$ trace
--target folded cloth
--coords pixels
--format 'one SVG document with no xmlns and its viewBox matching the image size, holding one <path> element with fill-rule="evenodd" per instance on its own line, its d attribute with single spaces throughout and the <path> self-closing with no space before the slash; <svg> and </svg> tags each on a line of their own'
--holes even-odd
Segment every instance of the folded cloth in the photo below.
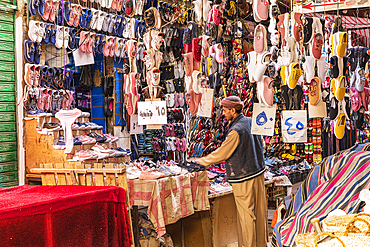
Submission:
<svg viewBox="0 0 370 247">
<path fill-rule="evenodd" d="M 139 179 L 148 180 L 152 180 L 160 178 L 165 177 L 165 175 L 163 173 L 154 171 L 142 171 L 139 177 Z"/>
</svg>

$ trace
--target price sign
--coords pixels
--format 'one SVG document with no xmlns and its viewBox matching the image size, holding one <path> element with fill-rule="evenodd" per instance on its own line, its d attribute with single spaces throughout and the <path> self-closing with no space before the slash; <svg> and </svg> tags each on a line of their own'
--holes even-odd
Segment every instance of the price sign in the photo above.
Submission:
<svg viewBox="0 0 370 247">
<path fill-rule="evenodd" d="M 268 106 L 262 103 L 256 103 L 252 105 L 254 106 L 253 107 L 252 123 L 251 132 L 252 134 L 256 135 L 273 136 L 274 134 L 275 117 L 276 113 L 276 105 L 270 106 Z"/>
<path fill-rule="evenodd" d="M 164 124 L 167 124 L 167 115 L 166 102 L 164 101 L 146 101 L 144 102 L 138 102 L 138 124 L 141 125 Z"/>
<path fill-rule="evenodd" d="M 200 90 L 202 94 L 201 102 L 200 103 L 198 109 L 197 115 L 210 118 L 212 114 L 213 105 L 214 95 L 214 89 L 205 88 L 201 88 Z"/>
<path fill-rule="evenodd" d="M 142 134 L 143 132 L 143 127 L 142 125 L 138 125 L 138 115 L 134 114 L 136 115 L 131 115 L 130 118 L 130 134 Z"/>
<path fill-rule="evenodd" d="M 299 143 L 306 142 L 307 140 L 307 111 L 305 110 L 295 110 L 291 111 L 282 111 L 282 121 L 281 119 L 282 129 L 283 141 L 286 143 Z"/>
</svg>

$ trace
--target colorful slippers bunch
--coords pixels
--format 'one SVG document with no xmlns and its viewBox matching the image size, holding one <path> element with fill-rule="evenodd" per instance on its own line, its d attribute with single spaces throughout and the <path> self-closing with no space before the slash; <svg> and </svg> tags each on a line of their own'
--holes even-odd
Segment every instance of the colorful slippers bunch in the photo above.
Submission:
<svg viewBox="0 0 370 247">
<path fill-rule="evenodd" d="M 246 65 L 248 72 L 249 82 L 257 82 L 257 97 L 260 103 L 263 103 L 267 105 L 272 106 L 274 102 L 274 95 L 273 80 L 269 77 L 264 75 L 270 63 L 271 59 L 272 53 L 267 50 L 267 34 L 266 30 L 264 26 L 260 24 L 255 28 L 254 39 L 254 51 L 249 52 L 247 55 L 248 56 Z"/>
<path fill-rule="evenodd" d="M 185 74 L 185 85 L 186 95 L 185 97 L 191 113 L 197 113 L 199 105 L 202 97 L 201 88 L 205 81 L 206 82 L 207 78 L 221 73 L 221 69 L 219 65 L 223 64 L 224 60 L 224 53 L 222 45 L 220 43 L 213 45 L 211 43 L 213 37 L 206 35 L 197 38 L 196 32 L 198 25 L 190 21 L 184 31 L 183 38 L 184 53 L 182 54 L 183 58 L 183 63 Z M 214 14 L 214 18 L 218 15 L 220 6 L 214 4 L 211 11 L 210 11 L 208 16 Z M 205 65 L 202 71 L 205 73 L 200 72 L 200 65 L 203 58 Z M 204 3 L 208 5 L 208 2 Z"/>
<path fill-rule="evenodd" d="M 342 139 L 344 137 L 346 126 L 346 120 L 349 120 L 349 101 L 345 97 L 347 85 L 348 71 L 347 63 L 348 59 L 345 55 L 346 54 L 348 39 L 348 34 L 344 30 L 342 26 L 341 18 L 337 17 L 332 27 L 332 31 L 329 39 L 332 53 L 331 54 L 330 65 L 331 69 L 330 74 L 331 79 L 330 88 L 330 116 L 333 121 L 334 119 L 334 131 L 335 135 L 338 139 Z"/>
<path fill-rule="evenodd" d="M 40 21 L 30 20 L 29 25 L 28 35 L 31 40 L 36 44 L 40 44 L 41 49 L 41 41 L 45 44 L 52 44 L 58 49 L 62 48 L 62 47 L 71 49 L 75 49 L 77 47 L 76 40 L 76 28 L 70 27 L 65 27 L 58 25 L 46 23 Z"/>
</svg>

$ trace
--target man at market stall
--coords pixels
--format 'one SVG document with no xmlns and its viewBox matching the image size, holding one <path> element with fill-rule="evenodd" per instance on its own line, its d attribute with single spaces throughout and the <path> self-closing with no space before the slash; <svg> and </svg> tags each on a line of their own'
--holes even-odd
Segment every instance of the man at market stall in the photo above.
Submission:
<svg viewBox="0 0 370 247">
<path fill-rule="evenodd" d="M 239 246 L 254 247 L 266 247 L 268 236 L 266 199 L 264 181 L 264 174 L 265 168 L 263 146 L 261 136 L 251 134 L 251 127 L 252 119 L 244 116 L 241 112 L 243 108 L 243 103 L 238 96 L 229 96 L 221 101 L 223 112 L 227 120 L 231 121 L 229 127 L 229 131 L 225 140 L 219 148 L 205 157 L 194 159 L 193 161 L 204 166 L 214 165 L 226 160 L 226 179 L 232 186 L 239 218 L 238 231 Z"/>
</svg>

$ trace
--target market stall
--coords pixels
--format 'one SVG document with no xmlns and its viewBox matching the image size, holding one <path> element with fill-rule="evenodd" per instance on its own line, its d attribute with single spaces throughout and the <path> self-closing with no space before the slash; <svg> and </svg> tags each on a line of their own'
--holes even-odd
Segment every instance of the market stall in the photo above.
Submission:
<svg viewBox="0 0 370 247">
<path fill-rule="evenodd" d="M 368 140 L 369 75 L 368 62 L 370 55 L 368 3 L 334 2 L 320 4 L 315 2 L 247 1 L 166 1 L 40 1 L 30 0 L 19 2 L 18 17 L 22 18 L 24 27 L 22 31 L 23 59 L 17 62 L 22 75 L 17 88 L 22 97 L 17 99 L 25 113 L 22 117 L 22 135 L 18 140 L 24 147 L 26 184 L 46 184 L 42 169 L 69 170 L 65 184 L 78 184 L 83 169 L 85 185 L 110 185 L 117 178 L 108 173 L 98 174 L 98 180 L 92 169 L 120 169 L 124 164 L 127 177 L 127 200 L 132 210 L 134 242 L 136 246 L 152 237 L 160 242 L 173 238 L 174 243 L 192 247 L 195 238 L 205 245 L 222 246 L 242 241 L 236 230 L 239 219 L 232 186 L 228 177 L 231 172 L 227 159 L 205 167 L 193 161 L 218 149 L 225 141 L 232 128 L 223 111 L 222 100 L 229 96 L 238 96 L 241 101 L 241 113 L 252 121 L 247 133 L 262 137 L 263 157 L 259 163 L 264 180 L 267 209 L 275 209 L 284 205 L 288 210 L 287 216 L 275 225 L 276 246 L 291 245 L 296 234 L 303 233 L 310 228 L 308 218 L 298 227 L 301 218 L 294 218 L 287 202 L 292 195 L 292 185 L 308 180 L 329 162 L 329 156 Z M 9 115 L 3 128 L 6 144 L 0 151 L 7 152 L 1 164 L 0 186 L 5 187 L 15 179 L 14 118 Z M 154 230 L 152 236 L 138 229 L 140 212 L 146 212 Z M 8 21 L 0 17 L 0 29 L 9 34 L 12 30 Z M 13 62 L 10 57 L 6 64 L 10 66 L 6 74 L 12 82 Z M 3 96 L 0 103 L 15 102 L 14 97 Z M 15 39 L 4 40 L 0 32 L 0 51 L 2 42 L 9 44 Z M 57 175 L 49 174 L 56 184 L 61 185 Z M 312 214 L 316 217 L 322 208 L 317 208 Z M 356 197 L 360 185 L 350 195 Z M 13 114 L 14 108 L 5 109 Z"/>
</svg>

